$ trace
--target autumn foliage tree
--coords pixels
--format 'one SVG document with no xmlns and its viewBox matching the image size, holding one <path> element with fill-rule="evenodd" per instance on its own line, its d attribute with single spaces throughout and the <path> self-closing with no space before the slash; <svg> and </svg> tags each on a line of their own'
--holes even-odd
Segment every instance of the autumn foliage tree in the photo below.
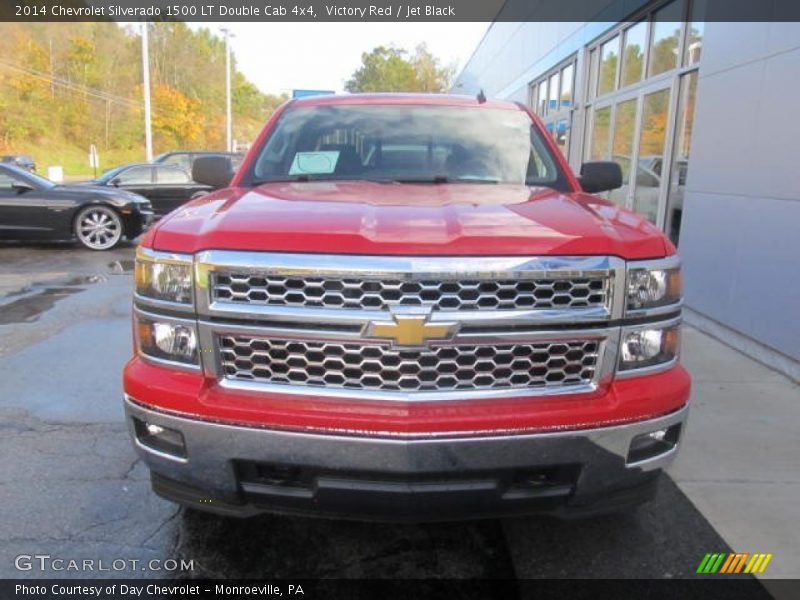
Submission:
<svg viewBox="0 0 800 600">
<path fill-rule="evenodd" d="M 455 69 L 451 66 L 442 66 L 439 60 L 430 53 L 425 44 L 420 44 L 410 56 L 407 51 L 393 47 L 379 46 L 368 52 L 362 53 L 362 63 L 347 82 L 345 88 L 351 92 L 444 92 L 449 88 Z"/>
<path fill-rule="evenodd" d="M 142 100 L 141 45 L 138 25 L 125 27 L 110 22 L 4 23 L 0 23 L 0 153 L 31 153 L 40 165 L 59 164 L 66 166 L 68 173 L 89 172 L 87 153 L 90 144 L 95 144 L 101 154 L 101 167 L 144 158 L 144 133 Z M 192 29 L 184 23 L 160 23 L 150 23 L 150 64 L 154 151 L 159 152 L 181 148 L 222 149 L 225 145 L 225 42 L 208 29 Z M 234 56 L 232 84 L 234 140 L 252 141 L 270 114 L 286 97 L 263 94 L 237 70 Z"/>
</svg>

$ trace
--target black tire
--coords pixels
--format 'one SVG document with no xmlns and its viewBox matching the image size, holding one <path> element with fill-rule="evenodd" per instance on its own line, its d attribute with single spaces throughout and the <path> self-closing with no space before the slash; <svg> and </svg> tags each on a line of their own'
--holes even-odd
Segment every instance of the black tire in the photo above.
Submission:
<svg viewBox="0 0 800 600">
<path fill-rule="evenodd" d="M 123 236 L 123 223 L 118 213 L 108 206 L 98 204 L 89 206 L 80 211 L 75 220 L 75 234 L 81 244 L 88 249 L 100 251 L 114 248 L 121 240 Z"/>
</svg>

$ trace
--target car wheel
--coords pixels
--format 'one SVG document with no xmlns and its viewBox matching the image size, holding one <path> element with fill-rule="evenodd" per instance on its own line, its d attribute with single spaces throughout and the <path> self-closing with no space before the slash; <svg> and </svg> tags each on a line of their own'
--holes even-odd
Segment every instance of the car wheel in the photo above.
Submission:
<svg viewBox="0 0 800 600">
<path fill-rule="evenodd" d="M 105 250 L 110 249 L 117 245 L 121 239 L 123 230 L 121 219 L 113 209 L 105 206 L 90 206 L 80 211 L 76 219 L 75 231 L 79 241 L 86 247 L 93 250 Z"/>
</svg>

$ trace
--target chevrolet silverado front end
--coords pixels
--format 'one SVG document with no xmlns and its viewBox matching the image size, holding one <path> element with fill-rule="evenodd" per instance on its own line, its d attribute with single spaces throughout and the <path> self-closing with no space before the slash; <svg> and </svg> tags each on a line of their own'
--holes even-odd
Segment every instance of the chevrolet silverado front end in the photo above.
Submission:
<svg viewBox="0 0 800 600">
<path fill-rule="evenodd" d="M 575 177 L 540 123 L 520 105 L 448 96 L 358 95 L 293 101 L 275 113 L 228 188 L 192 202 L 163 220 L 146 236 L 137 252 L 134 310 L 135 355 L 125 368 L 125 408 L 135 446 L 150 468 L 156 493 L 198 509 L 244 517 L 266 511 L 387 520 L 437 520 L 541 512 L 567 516 L 625 509 L 652 495 L 658 473 L 675 457 L 688 411 L 689 377 L 678 361 L 681 300 L 680 266 L 673 247 L 653 225 L 606 200 L 584 193 L 620 185 L 613 166 L 589 162 L 581 180 Z"/>
</svg>

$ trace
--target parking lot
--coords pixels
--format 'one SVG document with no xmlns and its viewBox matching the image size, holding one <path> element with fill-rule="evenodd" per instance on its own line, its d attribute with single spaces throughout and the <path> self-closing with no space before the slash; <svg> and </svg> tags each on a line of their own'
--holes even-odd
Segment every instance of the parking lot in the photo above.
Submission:
<svg viewBox="0 0 800 600">
<path fill-rule="evenodd" d="M 692 577 L 704 553 L 729 551 L 729 545 L 668 476 L 662 479 L 659 497 L 635 513 L 576 522 L 531 518 L 411 526 L 330 521 L 266 515 L 251 521 L 236 521 L 184 511 L 150 493 L 147 468 L 137 459 L 127 436 L 121 404 L 121 368 L 131 353 L 130 312 L 134 245 L 128 243 L 110 252 L 93 252 L 70 245 L 0 245 L 0 390 L 0 483 L 5 517 L 0 521 L 0 577 L 16 577 L 15 557 L 21 554 L 47 554 L 68 559 L 140 560 L 182 558 L 193 561 L 193 570 L 177 572 L 140 567 L 95 576 L 153 577 L 464 578 Z M 34 576 L 93 576 L 89 573 L 44 572 Z"/>
</svg>

